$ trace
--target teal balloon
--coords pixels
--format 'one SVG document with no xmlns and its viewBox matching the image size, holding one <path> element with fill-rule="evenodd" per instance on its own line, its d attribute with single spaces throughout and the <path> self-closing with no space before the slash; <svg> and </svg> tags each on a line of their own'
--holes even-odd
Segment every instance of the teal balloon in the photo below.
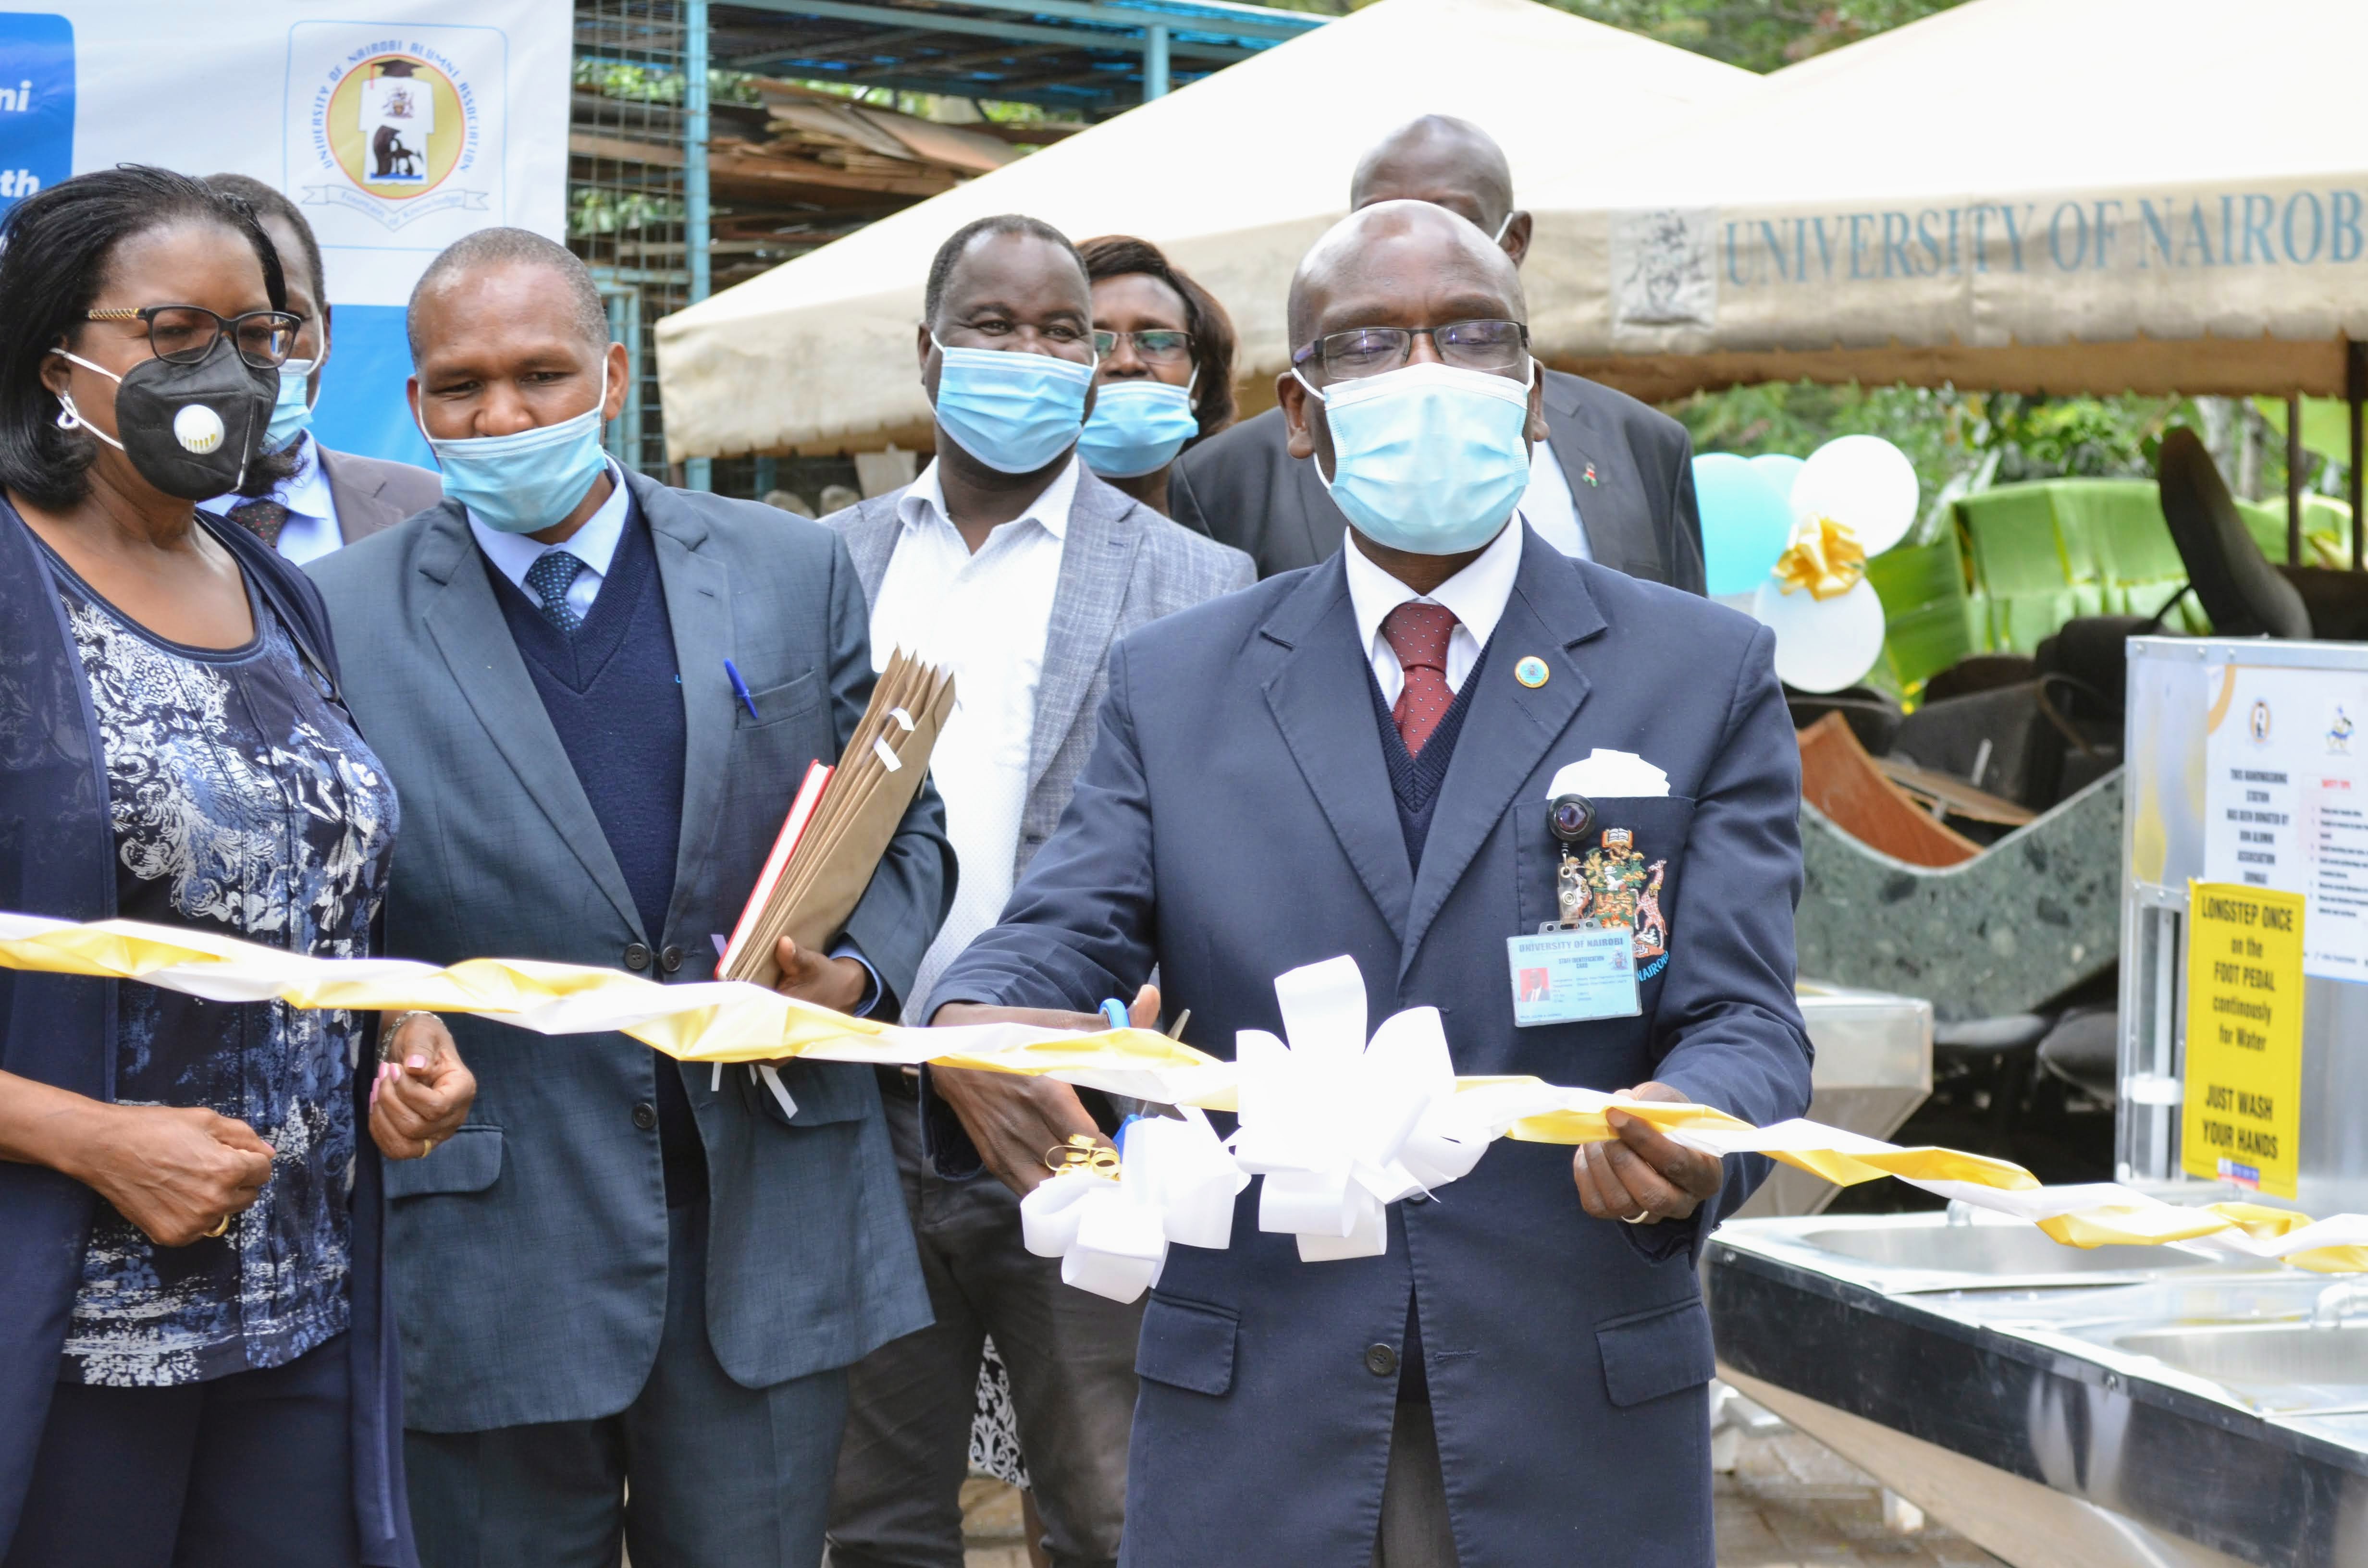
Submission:
<svg viewBox="0 0 2368 1568">
<path fill-rule="evenodd" d="M 1713 453 L 1694 457 L 1692 466 L 1703 540 L 1708 592 L 1713 596 L 1749 593 L 1766 579 L 1788 543 L 1792 524 L 1788 501 L 1748 460 L 1731 454 Z"/>
<path fill-rule="evenodd" d="M 1788 505 L 1794 481 L 1805 466 L 1805 460 L 1787 454 L 1767 453 L 1748 459 L 1750 464 Z"/>
</svg>

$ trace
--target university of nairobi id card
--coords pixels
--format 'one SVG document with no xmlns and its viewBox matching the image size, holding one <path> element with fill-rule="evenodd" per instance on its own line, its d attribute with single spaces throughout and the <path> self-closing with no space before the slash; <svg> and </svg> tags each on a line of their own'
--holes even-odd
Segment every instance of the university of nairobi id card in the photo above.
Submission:
<svg viewBox="0 0 2368 1568">
<path fill-rule="evenodd" d="M 1632 929 L 1624 926 L 1603 929 L 1553 930 L 1507 938 L 1517 1028 L 1636 1016 L 1640 1011 Z"/>
</svg>

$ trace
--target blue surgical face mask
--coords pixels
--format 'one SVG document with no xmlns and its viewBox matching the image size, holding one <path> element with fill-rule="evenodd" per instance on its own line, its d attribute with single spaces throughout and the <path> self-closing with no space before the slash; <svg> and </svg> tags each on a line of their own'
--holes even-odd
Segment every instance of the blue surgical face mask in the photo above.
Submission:
<svg viewBox="0 0 2368 1568">
<path fill-rule="evenodd" d="M 1425 361 L 1376 376 L 1339 382 L 1319 391 L 1300 379 L 1323 403 L 1335 453 L 1335 473 L 1321 477 L 1334 501 L 1359 530 L 1382 546 L 1413 553 L 1448 556 L 1478 549 L 1494 538 L 1511 516 L 1527 485 L 1531 464 L 1526 435 L 1530 382 L 1492 373 Z"/>
<path fill-rule="evenodd" d="M 463 505 L 477 520 L 500 532 L 530 535 L 558 525 L 581 503 L 606 464 L 598 438 L 606 393 L 607 362 L 604 355 L 600 392 L 590 409 L 568 420 L 505 436 L 447 439 L 426 437 L 441 469 L 444 495 Z"/>
<path fill-rule="evenodd" d="M 1079 453 L 1095 474 L 1107 478 L 1131 478 L 1154 473 L 1172 461 L 1182 447 L 1199 432 L 1199 421 L 1191 407 L 1191 388 L 1149 379 L 1110 381 L 1099 386 L 1093 412 L 1078 441 Z"/>
<path fill-rule="evenodd" d="M 1085 400 L 1094 377 L 1095 366 L 1028 351 L 985 350 L 948 347 L 931 336 L 942 358 L 935 405 L 937 424 L 971 456 L 997 472 L 1019 474 L 1040 471 L 1078 441 L 1083 423 Z"/>
<path fill-rule="evenodd" d="M 279 366 L 278 392 L 263 446 L 268 452 L 283 451 L 309 427 L 313 408 L 308 383 L 316 360 L 290 358 Z"/>
</svg>

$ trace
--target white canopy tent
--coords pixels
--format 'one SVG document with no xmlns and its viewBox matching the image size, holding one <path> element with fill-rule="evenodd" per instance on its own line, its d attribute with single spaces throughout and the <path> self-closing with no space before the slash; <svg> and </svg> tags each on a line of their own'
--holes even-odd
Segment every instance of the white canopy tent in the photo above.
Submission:
<svg viewBox="0 0 2368 1568">
<path fill-rule="evenodd" d="M 943 237 L 973 217 L 1015 210 L 1044 219 L 1076 238 L 1123 232 L 1151 240 L 1227 304 L 1243 340 L 1236 373 L 1246 381 L 1271 380 L 1287 359 L 1283 314 L 1288 278 L 1308 244 L 1345 211 L 1348 186 L 1358 156 L 1387 131 L 1426 111 L 1460 116 L 1486 127 L 1506 147 L 1521 199 L 1551 180 L 1607 172 L 1606 148 L 1673 132 L 1709 106 L 1759 87 L 1750 74 L 1526 0 L 1380 0 L 1374 5 L 887 219 L 664 320 L 655 331 L 667 445 L 671 458 L 929 444 L 929 410 L 918 383 L 914 347 L 927 265 Z M 1560 277 L 1565 257 L 1534 254 L 1527 269 L 1532 292 L 1575 298 L 1581 281 Z"/>
<path fill-rule="evenodd" d="M 2346 394 L 2350 339 L 2368 336 L 2368 137 L 2360 127 L 2358 73 L 2368 53 L 2368 4 L 2354 0 L 1972 0 L 1969 4 L 1778 73 L 1759 90 L 1653 139 L 1611 167 L 1523 193 L 1538 218 L 1537 247 L 1556 256 L 1551 296 L 1532 290 L 1532 328 L 1551 361 L 1654 399 L 1731 384 L 1802 378 L 2053 392 Z"/>
</svg>

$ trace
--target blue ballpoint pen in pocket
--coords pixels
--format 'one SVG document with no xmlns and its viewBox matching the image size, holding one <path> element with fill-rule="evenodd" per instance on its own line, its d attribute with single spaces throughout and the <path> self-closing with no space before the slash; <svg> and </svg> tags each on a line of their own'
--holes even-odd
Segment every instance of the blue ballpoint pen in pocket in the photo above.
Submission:
<svg viewBox="0 0 2368 1568">
<path fill-rule="evenodd" d="M 723 668 L 737 697 L 749 713 L 752 721 L 758 720 L 758 713 L 750 689 L 732 660 L 728 658 L 723 661 Z"/>
</svg>

